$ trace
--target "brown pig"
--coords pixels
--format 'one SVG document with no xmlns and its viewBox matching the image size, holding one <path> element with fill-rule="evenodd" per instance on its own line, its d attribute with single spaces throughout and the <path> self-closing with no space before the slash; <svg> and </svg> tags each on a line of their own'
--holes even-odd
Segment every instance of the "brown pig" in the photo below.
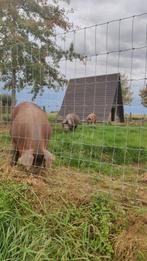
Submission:
<svg viewBox="0 0 147 261">
<path fill-rule="evenodd" d="M 50 165 L 51 161 L 54 160 L 54 156 L 47 150 L 49 140 L 51 136 L 51 130 L 46 113 L 38 106 L 36 104 L 28 102 L 24 102 L 16 106 L 12 114 L 12 120 L 10 132 L 14 148 L 12 160 L 13 165 L 17 164 L 17 161 L 24 166 L 29 170 L 32 165 L 36 166 L 40 166 L 45 163 L 46 166 Z"/>
<path fill-rule="evenodd" d="M 68 113 L 62 123 L 63 129 L 66 131 L 72 130 L 71 131 L 75 130 L 80 122 L 80 120 L 79 116 L 74 113 L 69 113 L 69 115 Z"/>
<path fill-rule="evenodd" d="M 90 113 L 87 117 L 86 121 L 87 121 L 88 124 L 95 124 L 96 122 L 96 114 L 94 113 Z"/>
</svg>

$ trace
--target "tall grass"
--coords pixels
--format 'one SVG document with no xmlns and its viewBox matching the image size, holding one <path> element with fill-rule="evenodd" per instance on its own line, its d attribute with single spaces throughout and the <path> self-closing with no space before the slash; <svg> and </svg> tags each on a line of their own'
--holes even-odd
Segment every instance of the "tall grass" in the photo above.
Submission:
<svg viewBox="0 0 147 261">
<path fill-rule="evenodd" d="M 33 207 L 33 203 L 37 204 L 30 193 L 29 188 L 25 185 L 20 185 L 10 182 L 4 182 L 0 184 L 0 261 L 39 261 L 62 260 L 112 260 L 113 252 L 113 245 L 112 240 L 113 234 L 116 229 L 115 222 L 118 214 L 117 210 L 106 197 L 100 195 L 94 198 L 92 202 L 86 205 L 77 207 L 73 205 L 54 213 L 46 213 L 43 209 L 39 212 Z"/>
</svg>

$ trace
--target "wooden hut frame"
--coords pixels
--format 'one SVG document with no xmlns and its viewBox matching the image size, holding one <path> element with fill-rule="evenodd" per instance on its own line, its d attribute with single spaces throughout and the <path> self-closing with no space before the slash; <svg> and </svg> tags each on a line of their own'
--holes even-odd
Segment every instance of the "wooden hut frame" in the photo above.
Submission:
<svg viewBox="0 0 147 261">
<path fill-rule="evenodd" d="M 113 74 L 98 76 L 88 77 L 75 79 L 71 79 L 67 88 L 63 102 L 60 110 L 59 115 L 63 117 L 69 113 L 74 112 L 79 115 L 81 121 L 85 121 L 88 114 L 94 112 L 97 117 L 97 121 L 102 122 L 114 121 L 116 120 L 120 122 L 124 122 L 124 112 L 122 94 L 120 74 L 116 73 L 117 74 Z"/>
</svg>

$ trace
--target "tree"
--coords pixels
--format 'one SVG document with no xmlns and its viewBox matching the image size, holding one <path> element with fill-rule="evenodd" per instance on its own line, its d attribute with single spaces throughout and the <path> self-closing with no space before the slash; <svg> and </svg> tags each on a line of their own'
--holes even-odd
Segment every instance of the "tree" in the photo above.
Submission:
<svg viewBox="0 0 147 261">
<path fill-rule="evenodd" d="M 141 104 L 145 107 L 147 107 L 147 83 L 146 86 L 142 89 L 140 90 L 139 95 L 141 98 Z"/>
<path fill-rule="evenodd" d="M 123 101 L 125 105 L 127 105 L 131 104 L 131 103 L 133 99 L 133 91 L 132 91 L 130 86 L 128 84 L 128 78 L 126 74 L 122 74 L 121 77 L 121 83 L 122 91 Z"/>
<path fill-rule="evenodd" d="M 7 117 L 9 114 L 11 110 L 12 102 L 12 96 L 8 94 L 0 94 L 0 119 L 4 119 L 3 118 L 7 119 L 9 117 Z M 7 115 L 4 114 L 6 113 Z"/>
<path fill-rule="evenodd" d="M 12 103 L 12 99 L 11 95 L 5 94 L 0 94 L 0 101 L 2 104 L 2 106 L 9 106 L 10 107 Z"/>
<path fill-rule="evenodd" d="M 73 45 L 66 51 L 61 49 L 56 42 L 55 31 L 57 28 L 65 30 L 68 30 L 71 26 L 65 13 L 65 10 L 60 8 L 58 1 L 53 1 L 53 3 L 48 4 L 48 0 L 0 0 L 0 69 L 1 79 L 4 84 L 4 88 L 12 91 L 12 105 L 14 106 L 16 99 L 16 91 L 23 89 L 26 85 L 30 85 L 34 99 L 38 93 L 43 93 L 44 86 L 48 86 L 48 88 L 57 88 L 57 86 L 63 86 L 65 82 L 65 77 L 59 72 L 59 62 L 63 57 L 71 59 L 74 57 L 80 57 L 73 51 Z"/>
</svg>

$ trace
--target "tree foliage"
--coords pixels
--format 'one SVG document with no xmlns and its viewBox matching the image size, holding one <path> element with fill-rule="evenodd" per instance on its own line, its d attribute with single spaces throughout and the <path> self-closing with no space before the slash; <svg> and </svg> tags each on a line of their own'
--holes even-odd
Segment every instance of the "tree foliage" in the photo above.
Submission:
<svg viewBox="0 0 147 261">
<path fill-rule="evenodd" d="M 64 31 L 68 30 L 71 26 L 69 22 L 64 9 L 60 8 L 58 1 L 53 0 L 50 4 L 45 0 L 0 0 L 0 69 L 1 79 L 5 85 L 3 85 L 14 93 L 18 90 L 22 89 L 27 85 L 31 85 L 31 91 L 35 98 L 38 93 L 43 91 L 44 86 L 48 86 L 48 88 L 58 88 L 58 86 L 63 86 L 65 82 L 65 78 L 60 72 L 59 67 L 59 63 L 62 58 L 71 59 L 74 57 L 80 57 L 73 51 L 73 45 L 66 51 L 61 48 L 56 41 L 56 37 L 55 37 L 57 28 Z"/>
<path fill-rule="evenodd" d="M 139 95 L 141 98 L 141 104 L 145 107 L 147 107 L 147 85 L 142 89 L 140 90 Z"/>
<path fill-rule="evenodd" d="M 131 104 L 131 103 L 133 99 L 133 90 L 132 92 L 131 88 L 128 83 L 128 81 L 129 83 L 128 78 L 126 74 L 122 74 L 121 77 L 121 83 L 122 91 L 123 101 L 125 105 L 127 105 Z"/>
<path fill-rule="evenodd" d="M 12 100 L 12 99 L 11 95 L 5 94 L 0 94 L 0 103 L 2 103 L 2 106 L 11 106 Z"/>
</svg>

